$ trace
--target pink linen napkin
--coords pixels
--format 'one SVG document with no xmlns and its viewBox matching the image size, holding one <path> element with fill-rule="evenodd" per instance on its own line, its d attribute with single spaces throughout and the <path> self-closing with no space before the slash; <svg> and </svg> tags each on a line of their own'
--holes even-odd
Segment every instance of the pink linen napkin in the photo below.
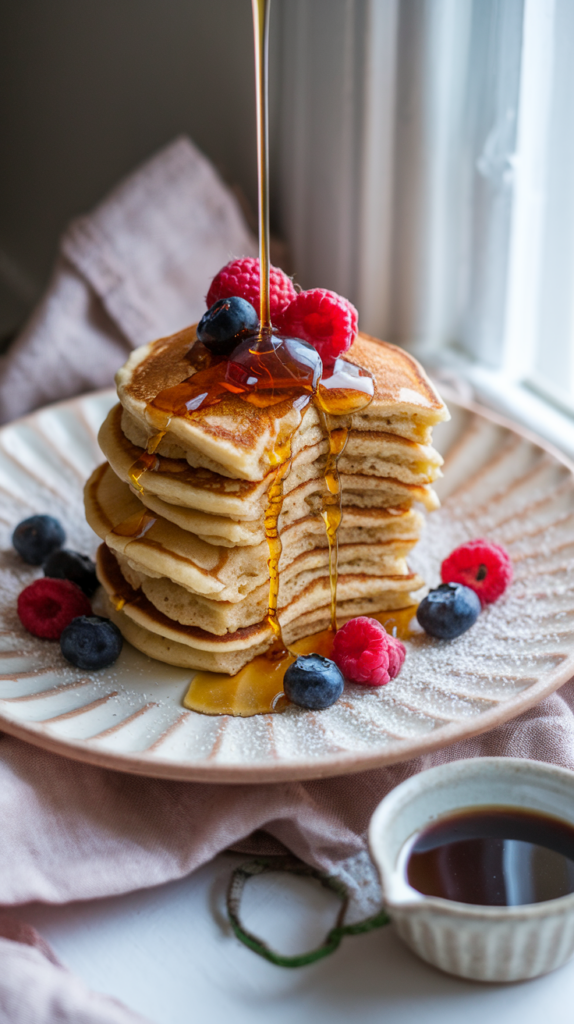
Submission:
<svg viewBox="0 0 574 1024">
<path fill-rule="evenodd" d="M 574 682 L 569 682 L 561 690 L 518 718 L 490 732 L 404 764 L 350 776 L 310 782 L 240 786 L 219 786 L 148 779 L 77 763 L 43 751 L 5 734 L 0 741 L 0 903 L 7 907 L 38 900 L 56 904 L 123 893 L 183 877 L 231 846 L 253 853 L 274 853 L 287 849 L 306 862 L 347 882 L 354 896 L 352 915 L 354 919 L 373 913 L 379 905 L 378 883 L 367 851 L 366 832 L 370 816 L 382 797 L 402 780 L 433 765 L 466 757 L 496 755 L 533 758 L 574 769 Z M 52 1024 L 82 1021 L 86 1024 L 129 1024 L 141 1019 L 106 997 L 89 993 L 78 979 L 62 969 L 36 935 L 31 948 L 20 945 L 31 941 L 4 918 L 0 928 L 0 972 L 0 1009 L 10 1007 L 10 1024 Z M 19 1002 L 23 990 L 27 1001 Z"/>
<path fill-rule="evenodd" d="M 7 1024 L 75 1024 L 146 1024 L 144 1019 L 110 997 L 89 991 L 81 981 L 69 973 L 34 929 L 22 923 L 0 916 L 0 1019 Z"/>
<path fill-rule="evenodd" d="M 491 732 L 411 762 L 358 775 L 314 782 L 233 787 L 169 782 L 132 776 L 77 763 L 42 751 L 4 734 L 0 741 L 0 902 L 6 908 L 37 900 L 56 903 L 113 895 L 183 877 L 229 847 L 258 852 L 280 852 L 286 848 L 311 865 L 340 877 L 352 889 L 354 919 L 373 913 L 378 904 L 378 885 L 366 845 L 366 831 L 371 812 L 390 789 L 409 775 L 439 763 L 469 756 L 499 755 L 528 757 L 574 768 L 574 681 L 532 710 Z M 255 253 L 255 242 L 243 223 L 235 200 L 203 157 L 187 140 L 179 139 L 119 186 L 93 213 L 76 221 L 64 236 L 52 283 L 38 310 L 0 366 L 0 418 L 9 419 L 46 402 L 107 384 L 132 347 L 184 326 L 200 315 L 211 276 L 232 256 Z M 120 1024 L 141 1020 L 115 1002 L 91 993 L 59 965 L 38 937 L 4 920 L 0 925 L 0 1010 L 9 1022 Z"/>
<path fill-rule="evenodd" d="M 286 848 L 307 863 L 343 879 L 354 894 L 354 918 L 374 912 L 379 903 L 378 884 L 367 852 L 366 833 L 371 814 L 384 795 L 405 778 L 434 765 L 466 757 L 501 755 L 545 761 L 574 769 L 574 684 L 572 680 L 536 707 L 492 731 L 402 764 L 349 776 L 306 782 L 234 786 L 149 779 L 83 764 L 41 750 L 5 734 L 0 740 L 0 906 L 17 905 L 36 900 L 55 903 L 120 894 L 183 877 L 212 859 L 219 852 L 248 840 L 251 852 L 280 852 Z M 262 829 L 267 836 L 252 836 Z"/>
<path fill-rule="evenodd" d="M 5 422 L 52 401 L 112 384 L 115 371 L 125 361 L 131 349 L 178 330 L 199 319 L 205 309 L 204 299 L 213 275 L 233 257 L 257 254 L 257 242 L 246 226 L 235 196 L 222 182 L 212 165 L 187 138 L 179 138 L 120 183 L 91 213 L 74 221 L 61 239 L 59 256 L 47 292 L 13 346 L 0 362 L 0 422 Z"/>
</svg>

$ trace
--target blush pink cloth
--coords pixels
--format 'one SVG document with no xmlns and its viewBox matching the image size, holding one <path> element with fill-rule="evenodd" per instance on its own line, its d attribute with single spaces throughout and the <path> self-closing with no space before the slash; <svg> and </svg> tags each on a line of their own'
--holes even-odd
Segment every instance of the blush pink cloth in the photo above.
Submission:
<svg viewBox="0 0 574 1024">
<path fill-rule="evenodd" d="M 366 846 L 366 828 L 375 806 L 392 787 L 415 772 L 452 759 L 493 754 L 538 759 L 574 768 L 574 682 L 570 683 L 531 711 L 488 734 L 392 768 L 318 782 L 234 787 L 169 782 L 130 776 L 74 762 L 47 753 L 5 735 L 0 740 L 0 904 L 7 908 L 36 900 L 55 903 L 109 896 L 183 877 L 229 847 L 280 853 L 285 847 L 310 864 L 341 877 L 352 889 L 354 917 L 369 915 L 378 904 L 378 885 Z M 242 221 L 237 204 L 203 156 L 186 140 L 178 140 L 127 180 L 91 214 L 77 221 L 64 236 L 53 282 L 39 308 L 0 367 L 0 418 L 9 419 L 43 403 L 108 383 L 132 347 L 186 325 L 200 314 L 210 278 L 231 256 L 255 252 L 255 242 Z M 15 1024 L 125 1024 L 141 1019 L 109 998 L 91 993 L 60 965 L 36 934 L 4 918 L 0 923 L 0 1019 Z"/>
<path fill-rule="evenodd" d="M 11 420 L 46 403 L 112 384 L 115 371 L 125 361 L 131 349 L 181 329 L 200 318 L 205 309 L 204 299 L 214 274 L 233 257 L 257 254 L 257 243 L 245 223 L 235 195 L 226 187 L 210 163 L 187 138 L 178 138 L 122 182 L 89 214 L 75 220 L 64 234 L 48 291 L 0 364 L 0 422 Z"/>
<path fill-rule="evenodd" d="M 97 1024 L 145 1024 L 144 1019 L 110 997 L 89 991 L 81 981 L 69 973 L 34 929 L 22 923 L 0 916 L 0 1019 L 7 1024 Z"/>
<path fill-rule="evenodd" d="M 378 886 L 366 846 L 366 832 L 371 814 L 384 795 L 405 778 L 432 765 L 466 757 L 497 755 L 534 758 L 574 769 L 574 680 L 529 712 L 491 732 L 407 763 L 352 776 L 311 782 L 232 787 L 181 783 L 141 778 L 81 764 L 44 752 L 6 735 L 0 740 L 0 903 L 6 907 L 37 900 L 55 903 L 112 895 L 159 884 L 186 875 L 229 847 L 264 853 L 280 852 L 285 847 L 303 860 L 344 880 L 354 893 L 354 918 L 372 913 L 378 904 Z M 126 1024 L 141 1019 L 112 1000 L 90 993 L 80 982 L 56 964 L 36 938 L 32 949 L 21 945 L 29 940 L 17 932 L 0 941 L 0 1008 L 10 1007 L 10 1024 L 72 1024 Z M 0 923 L 0 935 L 7 935 L 7 921 Z M 19 992 L 26 992 L 26 1001 L 19 1002 Z"/>
<path fill-rule="evenodd" d="M 16 905 L 35 900 L 56 903 L 119 894 L 185 876 L 227 848 L 235 847 L 261 829 L 277 843 L 273 848 L 264 837 L 253 837 L 250 848 L 287 849 L 302 859 L 330 873 L 339 874 L 354 890 L 357 909 L 364 913 L 379 900 L 366 853 L 366 831 L 372 811 L 387 792 L 408 776 L 437 764 L 466 757 L 501 755 L 546 761 L 574 769 L 574 680 L 536 707 L 493 731 L 402 764 L 359 774 L 309 782 L 234 786 L 184 783 L 133 776 L 72 761 L 44 751 L 4 734 L 0 741 L 0 906 Z"/>
</svg>

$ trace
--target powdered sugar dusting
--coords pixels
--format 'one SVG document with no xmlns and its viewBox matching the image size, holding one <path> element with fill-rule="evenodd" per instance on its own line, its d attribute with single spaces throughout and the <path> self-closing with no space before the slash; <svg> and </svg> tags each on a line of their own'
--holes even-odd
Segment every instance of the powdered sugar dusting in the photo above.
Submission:
<svg viewBox="0 0 574 1024">
<path fill-rule="evenodd" d="M 4 729 L 24 728 L 34 743 L 57 738 L 73 756 L 105 756 L 108 764 L 184 777 L 229 777 L 222 773 L 253 769 L 257 779 L 339 771 L 367 760 L 388 763 L 412 756 L 428 742 L 440 743 L 446 729 L 451 740 L 517 713 L 532 693 L 550 692 L 574 667 L 574 479 L 568 468 L 530 442 L 484 419 L 455 408 L 442 485 L 443 508 L 427 517 L 425 532 L 409 563 L 433 587 L 440 582 L 440 563 L 458 544 L 482 536 L 504 545 L 513 560 L 514 581 L 501 599 L 483 611 L 473 629 L 451 642 L 434 640 L 414 626 L 406 642 L 407 656 L 400 675 L 380 689 L 347 685 L 342 699 L 326 711 L 311 713 L 292 706 L 279 715 L 243 719 L 204 716 L 183 711 L 181 703 L 191 673 L 150 660 L 126 644 L 118 663 L 101 672 L 83 673 L 64 662 L 57 644 L 37 640 L 24 632 L 16 613 L 16 595 L 42 571 L 23 564 L 10 547 L 11 530 L 23 517 L 43 511 L 58 516 L 68 533 L 68 546 L 93 555 L 98 542 L 83 519 L 82 481 L 101 459 L 92 427 L 101 421 L 114 400 L 111 394 L 88 397 L 47 410 L 0 431 L 0 715 Z"/>
</svg>

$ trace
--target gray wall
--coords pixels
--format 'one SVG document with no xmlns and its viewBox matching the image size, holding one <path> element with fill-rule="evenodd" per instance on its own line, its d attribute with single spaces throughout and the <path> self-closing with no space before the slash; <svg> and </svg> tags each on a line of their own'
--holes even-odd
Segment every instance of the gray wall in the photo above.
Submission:
<svg viewBox="0 0 574 1024">
<path fill-rule="evenodd" d="M 0 137 L 3 149 L 0 165 L 0 336 L 14 329 L 46 281 L 60 232 L 71 217 L 89 208 L 125 172 L 183 130 L 188 133 L 230 182 L 238 184 L 254 206 L 256 182 L 251 5 L 249 0 L 5 0 L 0 6 Z"/>
</svg>

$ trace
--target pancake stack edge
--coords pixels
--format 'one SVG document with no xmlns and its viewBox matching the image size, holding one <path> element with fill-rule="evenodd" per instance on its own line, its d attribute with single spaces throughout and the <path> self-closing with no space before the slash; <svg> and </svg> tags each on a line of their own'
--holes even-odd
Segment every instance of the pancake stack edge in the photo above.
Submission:
<svg viewBox="0 0 574 1024">
<path fill-rule="evenodd" d="M 146 418 L 146 404 L 160 388 L 156 371 L 173 351 L 170 372 L 193 335 L 188 331 L 135 351 L 117 376 L 120 404 L 113 408 L 100 430 L 99 442 L 107 461 L 95 471 L 85 487 L 87 521 L 103 542 L 98 553 L 97 572 L 103 589 L 102 606 L 132 644 L 150 656 L 171 664 L 232 674 L 273 643 L 266 617 L 269 589 L 264 519 L 269 485 L 273 477 L 264 457 L 269 419 L 253 417 L 248 430 L 238 422 L 243 410 L 235 403 L 192 418 L 192 430 L 186 422 L 172 423 L 156 450 L 152 468 L 133 474 L 153 431 Z M 349 417 L 350 438 L 339 461 L 343 514 L 339 535 L 338 617 L 341 623 L 352 617 L 406 607 L 415 603 L 424 580 L 408 570 L 407 555 L 418 540 L 423 523 L 420 507 L 431 510 L 439 504 L 431 484 L 440 474 L 441 458 L 429 444 L 432 426 L 449 415 L 417 363 L 400 350 L 361 337 L 347 356 L 372 372 L 376 382 L 375 400 L 360 416 Z M 284 501 L 279 523 L 283 549 L 280 563 L 279 618 L 286 643 L 326 628 L 330 620 L 330 588 L 327 539 L 321 512 L 326 489 L 324 475 L 328 445 L 311 403 L 294 438 L 292 466 L 284 484 Z M 141 382 L 149 379 L 148 394 Z"/>
</svg>

